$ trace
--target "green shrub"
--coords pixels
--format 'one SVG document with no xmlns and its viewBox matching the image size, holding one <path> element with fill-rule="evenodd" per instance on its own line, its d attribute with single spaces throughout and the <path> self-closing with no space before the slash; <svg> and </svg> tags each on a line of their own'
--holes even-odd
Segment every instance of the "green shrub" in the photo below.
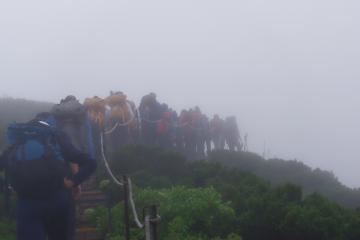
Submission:
<svg viewBox="0 0 360 240">
<path fill-rule="evenodd" d="M 15 232 L 16 232 L 15 227 L 15 223 L 12 221 L 5 219 L 0 219 L 0 239 L 3 240 L 14 240 L 16 239 L 16 235 Z"/>
</svg>

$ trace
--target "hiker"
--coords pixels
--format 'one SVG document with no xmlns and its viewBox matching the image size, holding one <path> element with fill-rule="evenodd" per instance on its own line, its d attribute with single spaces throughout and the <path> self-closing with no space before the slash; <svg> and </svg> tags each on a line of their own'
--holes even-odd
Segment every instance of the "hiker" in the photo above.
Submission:
<svg viewBox="0 0 360 240">
<path fill-rule="evenodd" d="M 203 141 L 205 144 L 206 148 L 206 152 L 207 156 L 210 154 L 211 150 L 211 136 L 210 123 L 208 117 L 204 114 L 202 114 L 201 119 L 202 128 L 203 134 L 202 132 Z"/>
<path fill-rule="evenodd" d="M 173 147 L 173 135 L 172 137 L 173 129 L 173 115 L 172 111 L 166 104 L 162 104 L 161 107 L 162 117 L 156 126 L 156 134 L 157 142 L 159 146 L 165 149 L 172 149 Z"/>
<path fill-rule="evenodd" d="M 177 150 L 177 141 L 178 119 L 178 115 L 176 111 L 170 108 L 169 110 L 171 117 L 170 123 L 170 127 L 169 131 L 170 139 L 172 145 L 172 149 L 175 150 Z"/>
<path fill-rule="evenodd" d="M 110 130 L 106 133 L 110 136 L 111 145 L 112 147 L 112 151 L 115 151 L 121 147 L 128 144 L 133 144 L 136 138 L 137 124 L 137 116 L 135 104 L 127 99 L 127 97 L 124 93 L 120 92 L 111 92 L 109 97 L 106 100 L 106 102 L 109 107 L 109 113 L 106 122 L 107 127 L 105 128 Z"/>
<path fill-rule="evenodd" d="M 244 137 L 243 151 L 247 152 L 248 150 L 248 134 L 246 133 Z"/>
<path fill-rule="evenodd" d="M 181 128 L 181 136 L 183 143 L 182 147 L 183 149 L 183 154 L 189 158 L 193 155 L 194 151 L 193 150 L 194 143 L 193 142 L 193 133 L 191 125 L 191 110 L 183 110 L 180 115 L 179 120 Z"/>
<path fill-rule="evenodd" d="M 59 104 L 54 105 L 52 109 L 51 108 L 51 113 L 56 120 L 57 128 L 61 129 L 68 136 L 70 140 L 72 145 L 80 151 L 88 154 L 95 159 L 95 154 L 93 136 L 92 130 L 91 123 L 87 115 L 86 109 L 84 105 L 82 105 L 76 97 L 72 95 L 68 95 L 68 96 L 61 100 Z M 75 173 L 78 171 L 79 165 L 71 163 L 70 166 L 73 173 Z M 81 192 L 81 188 L 80 185 L 76 191 L 75 199 L 80 198 Z"/>
<path fill-rule="evenodd" d="M 224 120 L 219 117 L 219 115 L 215 114 L 213 119 L 210 122 L 211 135 L 215 150 L 223 150 L 225 146 L 224 129 Z"/>
<path fill-rule="evenodd" d="M 237 123 L 236 118 L 235 116 L 231 116 L 226 118 L 224 126 L 224 131 L 226 142 L 229 148 L 229 150 L 233 151 L 237 150 L 238 151 L 242 151 L 242 147 L 241 138 L 238 127 Z"/>
<path fill-rule="evenodd" d="M 173 127 L 172 131 L 173 129 L 172 137 L 173 135 L 174 148 L 178 153 L 182 153 L 183 151 L 183 144 L 184 144 L 183 140 L 182 131 L 182 127 L 180 121 L 180 115 L 174 110 L 173 109 L 172 119 Z"/>
<path fill-rule="evenodd" d="M 102 133 L 104 129 L 105 125 L 105 119 L 106 103 L 104 99 L 97 97 L 99 96 L 94 96 L 93 98 L 89 98 L 85 99 L 84 104 L 85 107 L 87 112 L 87 115 L 90 121 L 92 132 L 92 137 L 94 145 L 94 152 L 96 159 L 101 159 L 101 147 L 100 136 Z"/>
<path fill-rule="evenodd" d="M 147 95 L 146 95 L 142 98 L 139 110 L 141 118 L 141 122 L 142 132 L 141 130 L 142 143 L 148 145 L 157 145 L 158 143 L 157 133 L 156 132 L 157 124 L 161 121 L 163 112 L 160 103 L 156 100 L 157 97 L 155 93 L 151 93 Z"/>
<path fill-rule="evenodd" d="M 186 110 L 182 110 L 179 116 L 178 115 L 175 124 L 176 128 L 175 133 L 176 141 L 175 139 L 176 145 L 176 150 L 180 153 L 185 153 L 185 130 L 187 123 L 188 125 L 187 119 L 185 116 L 187 115 Z"/>
<path fill-rule="evenodd" d="M 74 199 L 72 195 L 72 189 L 78 186 L 94 172 L 96 168 L 96 160 L 89 155 L 80 151 L 71 144 L 71 141 L 66 134 L 57 127 L 55 118 L 48 114 L 42 114 L 30 122 L 22 124 L 11 124 L 8 128 L 7 136 L 10 146 L 0 158 L 0 169 L 5 169 L 9 177 L 9 183 L 17 194 L 17 240 L 73 240 L 75 229 L 75 208 Z M 71 174 L 69 164 L 71 163 L 78 164 L 79 170 L 75 175 Z"/>
<path fill-rule="evenodd" d="M 203 128 L 202 119 L 202 115 L 201 111 L 199 107 L 195 107 L 193 111 L 191 113 L 191 124 L 192 133 L 191 133 L 193 141 L 193 145 L 192 152 L 193 156 L 191 156 L 195 159 L 200 159 L 204 158 L 205 144 L 203 133 Z"/>
</svg>

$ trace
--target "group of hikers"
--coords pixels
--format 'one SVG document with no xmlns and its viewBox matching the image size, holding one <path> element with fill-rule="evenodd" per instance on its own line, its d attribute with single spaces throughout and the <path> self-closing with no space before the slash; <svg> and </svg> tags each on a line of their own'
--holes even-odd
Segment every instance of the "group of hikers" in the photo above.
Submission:
<svg viewBox="0 0 360 240">
<path fill-rule="evenodd" d="M 158 102 L 156 94 L 151 93 L 143 97 L 138 108 L 133 102 L 129 100 L 125 94 L 121 92 L 111 92 L 109 96 L 104 99 L 96 96 L 92 98 L 87 98 L 82 105 L 74 96 L 69 96 L 64 99 L 52 109 L 52 112 L 58 119 L 62 119 L 63 128 L 74 140 L 76 146 L 80 149 L 86 151 L 89 147 L 94 149 L 95 156 L 100 156 L 104 144 L 107 151 L 115 151 L 125 145 L 132 144 L 157 145 L 165 149 L 177 151 L 182 153 L 190 159 L 200 159 L 204 157 L 212 150 L 221 150 L 227 148 L 233 151 L 241 151 L 245 147 L 242 141 L 237 124 L 236 118 L 233 116 L 223 119 L 216 115 L 211 119 L 201 112 L 199 107 L 187 110 L 182 110 L 180 115 L 166 104 Z M 102 133 L 104 142 L 100 142 Z M 90 130 L 91 134 L 85 134 Z"/>
<path fill-rule="evenodd" d="M 184 110 L 179 114 L 165 104 L 159 103 L 154 92 L 143 97 L 138 108 L 121 92 L 111 92 L 110 96 L 104 99 L 96 97 L 86 99 L 83 104 L 74 96 L 68 96 L 58 104 L 54 105 L 50 112 L 39 113 L 34 119 L 26 123 L 13 123 L 8 127 L 7 134 L 9 146 L 0 157 L 0 170 L 5 169 L 5 192 L 9 191 L 8 185 L 17 193 L 17 240 L 72 240 L 75 232 L 75 200 L 79 198 L 81 191 L 80 184 L 93 174 L 97 166 L 97 160 L 105 157 L 105 151 L 115 151 L 126 144 L 136 144 L 157 145 L 163 148 L 181 152 L 191 159 L 200 159 L 214 149 L 221 150 L 227 145 L 230 150 L 246 150 L 246 145 L 242 144 L 235 117 L 229 117 L 223 120 L 216 114 L 211 120 L 197 108 Z"/>
</svg>

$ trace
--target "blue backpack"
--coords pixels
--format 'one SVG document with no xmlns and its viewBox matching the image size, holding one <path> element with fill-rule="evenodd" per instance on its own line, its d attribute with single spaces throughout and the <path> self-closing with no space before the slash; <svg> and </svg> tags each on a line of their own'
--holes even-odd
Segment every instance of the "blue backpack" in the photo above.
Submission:
<svg viewBox="0 0 360 240">
<path fill-rule="evenodd" d="M 67 172 L 67 167 L 57 142 L 57 134 L 56 128 L 52 127 L 47 123 L 43 121 L 34 121 L 27 123 L 15 123 L 10 125 L 7 130 L 8 141 L 12 145 L 11 150 L 8 156 L 8 174 L 11 185 L 20 197 L 31 198 L 43 197 L 48 196 L 52 193 L 62 188 L 63 184 L 63 180 Z"/>
</svg>

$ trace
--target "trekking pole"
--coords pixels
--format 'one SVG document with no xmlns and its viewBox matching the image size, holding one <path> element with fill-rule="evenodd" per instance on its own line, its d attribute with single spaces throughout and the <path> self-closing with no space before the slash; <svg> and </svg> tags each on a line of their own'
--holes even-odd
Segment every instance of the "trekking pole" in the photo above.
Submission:
<svg viewBox="0 0 360 240">
<path fill-rule="evenodd" d="M 124 187 L 123 185 L 124 193 L 124 216 L 125 234 L 125 240 L 130 240 L 130 227 L 129 210 L 129 193 L 128 178 L 125 174 L 123 177 Z"/>
</svg>

